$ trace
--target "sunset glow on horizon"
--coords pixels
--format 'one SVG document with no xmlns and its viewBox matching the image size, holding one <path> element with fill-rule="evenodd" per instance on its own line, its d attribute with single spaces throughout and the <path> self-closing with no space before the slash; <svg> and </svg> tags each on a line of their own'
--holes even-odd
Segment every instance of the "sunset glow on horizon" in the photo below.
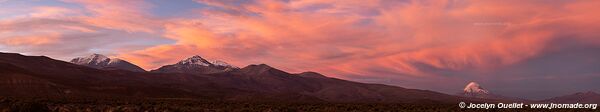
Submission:
<svg viewBox="0 0 600 112">
<path fill-rule="evenodd" d="M 208 59 L 221 60 L 240 67 L 252 64 L 264 63 L 283 70 L 295 73 L 313 71 L 333 77 L 362 82 L 387 84 L 410 88 L 433 90 L 448 93 L 460 92 L 467 83 L 475 81 L 495 92 L 515 96 L 523 96 L 534 99 L 567 94 L 577 91 L 599 91 L 600 80 L 600 14 L 600 1 L 594 0 L 547 1 L 541 0 L 437 0 L 433 1 L 421 0 L 144 0 L 0 0 L 0 52 L 13 52 L 34 55 L 45 55 L 53 58 L 67 61 L 73 58 L 97 53 L 126 60 L 148 70 L 174 63 L 197 54 Z"/>
</svg>

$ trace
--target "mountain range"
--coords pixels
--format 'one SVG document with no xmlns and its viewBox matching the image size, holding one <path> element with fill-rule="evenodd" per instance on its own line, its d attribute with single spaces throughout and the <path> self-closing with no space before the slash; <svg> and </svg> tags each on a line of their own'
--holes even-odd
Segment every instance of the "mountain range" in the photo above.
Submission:
<svg viewBox="0 0 600 112">
<path fill-rule="evenodd" d="M 599 94 L 595 92 L 589 91 L 587 92 L 580 92 L 568 95 L 556 97 L 540 101 L 543 102 L 544 102 L 553 103 L 551 102 L 558 103 L 556 102 L 565 103 L 590 103 L 599 104 L 600 102 L 600 94 Z"/>
<path fill-rule="evenodd" d="M 461 101 L 478 102 L 518 101 L 537 102 L 600 102 L 600 95 L 593 92 L 580 93 L 538 101 L 533 101 L 496 95 L 485 89 L 476 82 L 469 83 L 459 95 L 450 95 L 433 91 L 405 88 L 380 84 L 372 84 L 355 82 L 334 78 L 315 72 L 289 73 L 265 64 L 250 65 L 240 68 L 222 61 L 205 59 L 200 56 L 193 56 L 171 65 L 167 65 L 147 72 L 139 67 L 124 60 L 114 58 L 112 59 L 99 54 L 94 54 L 86 57 L 76 58 L 68 62 L 57 60 L 43 56 L 27 56 L 15 53 L 0 53 L 0 91 L 0 96 L 28 97 L 73 98 L 103 98 L 110 97 L 163 98 L 185 98 L 215 100 L 253 101 L 282 101 L 305 102 L 382 102 L 405 103 L 445 103 L 454 104 Z"/>
<path fill-rule="evenodd" d="M 282 101 L 305 102 L 390 102 L 405 103 L 429 103 L 433 102 L 444 103 L 455 103 L 464 98 L 427 90 L 409 89 L 400 87 L 378 84 L 371 84 L 355 82 L 330 77 L 314 72 L 307 72 L 295 74 L 286 72 L 264 64 L 250 65 L 240 68 L 219 63 L 202 60 L 198 55 L 171 66 L 192 66 L 191 69 L 175 69 L 158 72 L 159 69 L 148 72 L 136 72 L 124 70 L 106 70 L 62 61 L 43 56 L 26 56 L 14 53 L 0 53 L 0 91 L 0 96 L 28 97 L 77 98 L 129 97 L 146 98 L 183 98 L 244 101 Z M 198 72 L 197 66 L 207 67 L 220 70 L 215 72 Z"/>
</svg>

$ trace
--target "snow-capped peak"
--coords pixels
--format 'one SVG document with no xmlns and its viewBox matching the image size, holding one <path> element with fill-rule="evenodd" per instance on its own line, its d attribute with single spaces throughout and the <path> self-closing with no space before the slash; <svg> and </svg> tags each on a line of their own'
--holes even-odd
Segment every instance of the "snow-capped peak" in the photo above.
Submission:
<svg viewBox="0 0 600 112">
<path fill-rule="evenodd" d="M 198 55 L 196 55 L 186 59 L 179 62 L 178 63 L 178 64 L 187 65 L 193 65 L 210 66 L 218 66 L 230 68 L 237 68 L 239 67 L 234 66 L 223 61 L 217 60 L 207 60 Z"/>
<path fill-rule="evenodd" d="M 112 59 L 100 54 L 93 54 L 85 57 L 81 57 L 73 59 L 70 62 L 75 64 L 82 65 L 94 68 L 101 69 L 119 69 L 133 71 L 140 72 L 144 72 L 145 70 L 136 65 L 133 64 L 121 59 L 116 58 L 112 58 Z"/>
<path fill-rule="evenodd" d="M 239 68 L 235 66 L 227 63 L 223 61 L 217 60 L 210 60 L 209 62 L 214 65 L 217 66 L 221 66 L 231 68 Z"/>
<path fill-rule="evenodd" d="M 193 56 L 184 60 L 180 61 L 178 64 L 188 65 L 189 64 L 196 65 L 209 66 L 212 64 L 203 58 L 197 55 L 196 55 L 194 56 Z"/>
<path fill-rule="evenodd" d="M 467 93 L 483 94 L 489 94 L 489 91 L 484 89 L 484 88 L 481 87 L 478 83 L 474 82 L 470 82 L 464 89 L 464 92 Z"/>
<path fill-rule="evenodd" d="M 74 60 L 70 61 L 77 64 L 97 64 L 102 63 L 106 61 L 110 61 L 110 58 L 107 57 L 103 55 L 99 54 L 93 54 L 85 57 L 72 59 Z"/>
</svg>

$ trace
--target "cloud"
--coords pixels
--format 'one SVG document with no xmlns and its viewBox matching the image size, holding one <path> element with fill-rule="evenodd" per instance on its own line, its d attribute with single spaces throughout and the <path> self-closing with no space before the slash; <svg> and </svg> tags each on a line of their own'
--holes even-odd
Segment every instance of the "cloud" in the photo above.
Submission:
<svg viewBox="0 0 600 112">
<path fill-rule="evenodd" d="M 469 0 L 447 1 L 392 1 L 384 0 L 354 1 L 318 0 L 281 1 L 273 0 L 249 1 L 226 1 L 198 0 L 197 2 L 210 6 L 212 8 L 199 9 L 200 18 L 172 19 L 166 26 L 164 36 L 178 42 L 171 45 L 164 45 L 135 52 L 135 54 L 143 54 L 161 61 L 154 63 L 144 63 L 145 68 L 155 68 L 160 65 L 173 63 L 187 56 L 168 57 L 164 53 L 202 54 L 211 57 L 225 58 L 237 64 L 266 63 L 293 72 L 310 71 L 318 71 L 337 77 L 360 80 L 360 77 L 385 78 L 399 80 L 399 85 L 420 88 L 434 88 L 441 85 L 431 84 L 433 80 L 447 80 L 459 88 L 464 82 L 472 80 L 488 80 L 489 77 L 479 73 L 493 72 L 501 68 L 523 64 L 529 60 L 548 55 L 546 51 L 558 46 L 549 43 L 559 39 L 572 39 L 597 45 L 599 35 L 593 31 L 598 28 L 597 16 L 588 12 L 598 9 L 594 6 L 600 3 L 592 1 L 563 1 L 551 2 L 510 0 L 506 1 L 475 1 Z M 139 59 L 134 55 L 127 55 L 129 60 Z"/>
<path fill-rule="evenodd" d="M 162 46 L 157 46 L 150 48 L 123 55 L 120 55 L 117 57 L 125 59 L 132 62 L 133 63 L 135 63 L 141 67 L 146 68 L 154 68 L 161 67 L 158 65 L 162 65 L 171 64 L 170 62 L 174 62 L 190 57 L 188 56 L 198 55 L 199 51 L 197 46 L 191 45 L 160 45 Z M 151 70 L 153 69 L 149 69 L 147 70 Z"/>
<path fill-rule="evenodd" d="M 155 33 L 162 25 L 161 21 L 155 18 L 150 14 L 146 12 L 152 5 L 144 1 L 140 0 L 130 0 L 126 1 L 118 0 L 97 0 L 93 1 L 85 0 L 65 0 L 63 1 L 81 4 L 85 7 L 87 13 L 92 15 L 83 17 L 84 21 L 92 25 L 97 25 L 95 26 L 131 32 L 142 32 Z"/>
<path fill-rule="evenodd" d="M 191 20 L 175 20 L 174 24 L 166 24 L 166 37 L 177 40 L 179 45 L 194 45 L 206 50 L 224 49 L 231 47 L 227 50 L 204 51 L 209 53 L 226 54 L 221 52 L 233 50 L 241 52 L 250 51 L 264 51 L 262 52 L 248 52 L 247 56 L 260 53 L 254 56 L 268 56 L 264 59 L 297 59 L 292 61 L 316 60 L 325 63 L 336 63 L 335 58 L 353 59 L 389 57 L 396 55 L 394 59 L 405 58 L 400 60 L 408 72 L 412 62 L 426 63 L 439 68 L 459 69 L 462 65 L 483 66 L 490 66 L 498 64 L 509 64 L 532 55 L 540 48 L 535 42 L 535 38 L 529 39 L 506 37 L 506 39 L 499 39 L 502 34 L 495 34 L 493 32 L 510 31 L 509 26 L 475 26 L 475 21 L 462 17 L 474 15 L 469 12 L 459 12 L 466 8 L 451 9 L 456 11 L 452 13 L 447 12 L 446 3 L 423 3 L 419 2 L 413 3 L 398 2 L 404 7 L 387 7 L 383 1 L 354 2 L 342 3 L 331 1 L 291 1 L 287 2 L 277 1 L 252 1 L 248 2 L 216 1 L 199 1 L 208 5 L 226 9 L 245 10 L 246 14 L 242 15 L 225 11 L 204 10 L 201 14 L 210 15 L 204 18 Z M 527 45 L 513 47 L 505 44 L 515 42 Z M 334 6 L 313 7 L 320 4 L 334 4 Z M 362 5 L 363 9 L 357 8 L 352 10 L 351 5 Z M 466 58 L 474 58 L 476 62 L 464 62 Z M 448 36 L 456 33 L 463 33 L 466 35 Z M 449 57 L 440 56 L 449 53 L 453 55 Z M 358 10 L 368 10 L 364 13 L 357 13 Z M 417 13 L 419 12 L 432 12 L 429 14 Z M 374 11 L 375 14 L 369 14 L 368 11 Z M 234 54 L 226 57 L 235 57 Z M 484 31 L 476 31 L 481 28 Z M 523 49 L 517 47 L 528 47 Z M 478 50 L 474 48 L 483 48 Z"/>
<path fill-rule="evenodd" d="M 412 0 L 369 0 L 355 1 L 319 0 L 196 0 L 202 7 L 189 12 L 187 17 L 158 17 L 150 11 L 155 4 L 139 0 L 122 1 L 112 0 L 91 1 L 73 0 L 64 0 L 69 4 L 81 7 L 37 7 L 23 16 L 0 20 L 0 33 L 7 33 L 2 37 L 5 46 L 31 46 L 28 51 L 40 51 L 39 48 L 51 46 L 62 49 L 47 52 L 70 52 L 78 55 L 93 52 L 105 52 L 130 61 L 139 65 L 146 69 L 154 69 L 167 64 L 171 64 L 193 55 L 201 55 L 207 58 L 223 60 L 238 66 L 250 64 L 265 63 L 292 72 L 315 71 L 335 77 L 354 80 L 398 85 L 406 87 L 437 90 L 452 93 L 468 82 L 475 81 L 492 87 L 499 87 L 501 91 L 513 91 L 517 89 L 503 88 L 496 84 L 513 81 L 517 84 L 525 84 L 529 82 L 548 82 L 552 78 L 569 76 L 568 72 L 573 73 L 571 80 L 595 77 L 598 72 L 585 69 L 568 69 L 565 75 L 550 75 L 541 71 L 548 69 L 559 70 L 560 66 L 545 66 L 542 62 L 555 62 L 561 66 L 573 66 L 582 67 L 595 66 L 584 61 L 564 62 L 559 61 L 576 58 L 595 61 L 595 54 L 579 55 L 565 55 L 594 51 L 600 44 L 600 33 L 596 31 L 600 26 L 600 16 L 594 13 L 600 2 L 579 0 L 567 1 L 537 1 L 506 0 L 498 1 L 454 0 L 428 1 Z M 38 39 L 47 41 L 33 42 L 29 45 L 24 43 Z"/>
<path fill-rule="evenodd" d="M 67 17 L 71 15 L 81 15 L 82 13 L 76 10 L 68 9 L 70 8 L 58 7 L 45 6 L 41 6 L 39 7 L 35 7 L 34 10 L 36 10 L 28 15 L 28 16 L 32 18 L 63 18 Z"/>
<path fill-rule="evenodd" d="M 31 45 L 34 46 L 41 45 L 45 45 L 49 44 L 56 43 L 58 38 L 60 37 L 60 34 L 39 34 L 37 35 L 33 35 L 16 37 L 6 38 L 1 38 L 0 40 L 0 44 L 2 44 L 12 46 L 21 46 L 25 45 L 27 46 Z"/>
<path fill-rule="evenodd" d="M 7 18 L 0 19 L 0 30 L 2 43 L 0 43 L 4 51 L 25 53 L 36 55 L 46 55 L 65 60 L 78 56 L 87 55 L 93 53 L 103 53 L 107 55 L 115 55 L 119 52 L 127 52 L 141 49 L 158 44 L 169 43 L 169 40 L 152 34 L 161 31 L 162 25 L 159 20 L 153 19 L 151 15 L 145 12 L 146 7 L 151 7 L 144 5 L 144 1 L 129 1 L 125 2 L 117 1 L 68 1 L 67 6 L 37 5 L 32 5 L 22 9 L 11 9 L 15 12 L 7 12 Z M 82 5 L 82 7 L 68 6 L 69 5 Z"/>
</svg>

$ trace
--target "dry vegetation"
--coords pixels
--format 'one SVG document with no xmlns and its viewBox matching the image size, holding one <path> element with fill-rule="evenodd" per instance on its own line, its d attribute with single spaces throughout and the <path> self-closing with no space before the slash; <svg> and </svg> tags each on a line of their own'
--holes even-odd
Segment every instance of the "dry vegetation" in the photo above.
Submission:
<svg viewBox="0 0 600 112">
<path fill-rule="evenodd" d="M 187 100 L 183 99 L 131 99 L 127 100 L 117 99 L 105 99 L 101 100 L 87 99 L 56 99 L 32 98 L 0 98 L 0 112 L 42 112 L 46 111 L 65 112 L 77 112 L 81 111 L 98 112 L 150 112 L 179 112 L 183 111 L 198 112 L 250 112 L 254 111 L 287 112 L 383 112 L 413 111 L 418 112 L 436 112 L 459 111 L 499 111 L 496 109 L 487 110 L 483 109 L 476 110 L 472 109 L 459 109 L 457 105 L 443 104 L 394 104 L 368 103 L 292 103 L 270 102 L 242 102 L 220 101 Z M 500 111 L 550 111 L 543 109 L 514 109 L 510 110 L 504 109 Z M 551 111 L 586 111 L 584 110 L 560 110 L 554 109 Z"/>
</svg>

